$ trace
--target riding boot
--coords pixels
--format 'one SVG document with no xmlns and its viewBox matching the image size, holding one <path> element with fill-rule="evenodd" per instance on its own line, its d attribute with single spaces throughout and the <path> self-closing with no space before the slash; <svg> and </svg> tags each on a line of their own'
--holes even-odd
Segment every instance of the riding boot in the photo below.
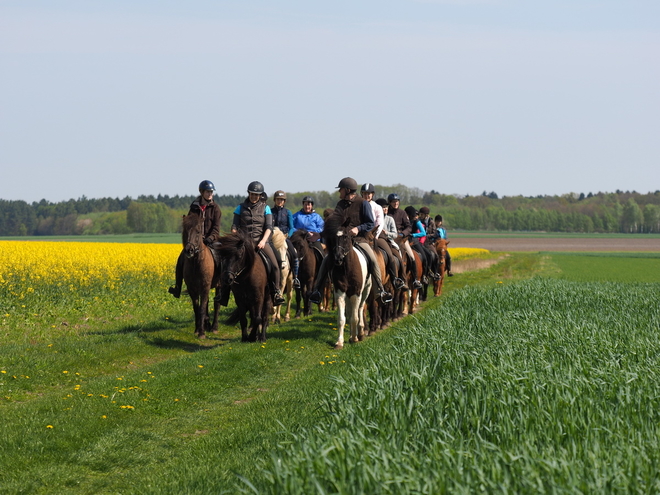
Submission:
<svg viewBox="0 0 660 495">
<path fill-rule="evenodd" d="M 214 297 L 214 302 L 219 304 L 221 306 L 228 306 L 231 291 L 227 285 L 223 283 L 219 289 L 219 293 Z"/>
<path fill-rule="evenodd" d="M 279 306 L 285 303 L 285 299 L 282 295 L 281 291 L 275 282 L 271 282 L 271 292 L 273 299 L 273 303 L 275 306 Z"/>
<path fill-rule="evenodd" d="M 331 260 L 330 256 L 326 256 L 321 263 L 312 291 L 309 295 L 309 301 L 313 303 L 320 304 L 323 297 L 320 291 L 320 289 L 324 282 L 328 272 Z"/>
<path fill-rule="evenodd" d="M 176 266 L 175 271 L 175 285 L 168 288 L 168 292 L 176 298 L 180 298 L 183 280 L 183 274 L 184 256 L 182 251 L 178 257 Z"/>
<path fill-rule="evenodd" d="M 296 289 L 300 289 L 301 285 L 298 277 L 299 267 L 299 260 L 296 256 L 296 258 L 293 258 L 293 288 Z"/>
</svg>

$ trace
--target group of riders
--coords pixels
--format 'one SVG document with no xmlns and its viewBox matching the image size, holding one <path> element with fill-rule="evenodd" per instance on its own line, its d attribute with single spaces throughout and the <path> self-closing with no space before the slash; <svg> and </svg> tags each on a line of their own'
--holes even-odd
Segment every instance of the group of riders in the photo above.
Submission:
<svg viewBox="0 0 660 495">
<path fill-rule="evenodd" d="M 334 211 L 325 211 L 330 215 L 341 215 L 343 223 L 367 258 L 380 299 L 386 303 L 391 301 L 393 296 L 383 286 L 381 273 L 372 246 L 367 239 L 367 234 L 372 233 L 378 247 L 387 253 L 387 270 L 395 289 L 407 290 L 405 266 L 415 266 L 413 250 L 417 252 L 427 273 L 433 278 L 439 278 L 439 262 L 436 251 L 428 247 L 437 238 L 448 239 L 440 214 L 431 220 L 429 208 L 423 206 L 418 212 L 412 205 L 400 210 L 400 198 L 396 192 L 374 201 L 375 187 L 370 183 L 363 184 L 358 195 L 358 184 L 352 177 L 342 179 L 336 187 L 340 198 Z M 270 286 L 274 305 L 279 306 L 285 302 L 281 292 L 281 271 L 282 263 L 279 252 L 272 244 L 272 233 L 277 227 L 286 238 L 288 256 L 291 262 L 294 289 L 301 288 L 298 276 L 299 257 L 290 239 L 296 230 L 307 230 L 307 240 L 313 244 L 322 242 L 324 220 L 314 209 L 314 199 L 310 196 L 303 197 L 301 209 L 294 214 L 286 207 L 287 194 L 281 190 L 274 192 L 272 208 L 267 203 L 268 197 L 261 182 L 253 181 L 247 187 L 248 197 L 234 209 L 231 230 L 233 234 L 240 231 L 248 235 L 273 267 L 281 268 L 270 270 Z M 213 200 L 216 189 L 211 180 L 204 180 L 199 185 L 199 195 L 191 204 L 189 214 L 201 215 L 204 219 L 204 243 L 211 247 L 220 237 L 221 210 Z M 321 263 L 309 300 L 319 304 L 322 298 L 321 291 L 333 262 L 331 256 L 326 256 Z M 168 289 L 175 298 L 180 297 L 183 280 L 184 255 L 183 251 L 176 262 L 176 284 Z M 226 306 L 229 300 L 229 288 L 221 286 L 217 301 Z M 421 289 L 424 273 L 413 273 L 413 288 Z M 447 250 L 445 262 L 447 274 L 452 277 L 451 259 Z M 408 263 L 404 263 L 403 256 L 407 256 Z"/>
</svg>

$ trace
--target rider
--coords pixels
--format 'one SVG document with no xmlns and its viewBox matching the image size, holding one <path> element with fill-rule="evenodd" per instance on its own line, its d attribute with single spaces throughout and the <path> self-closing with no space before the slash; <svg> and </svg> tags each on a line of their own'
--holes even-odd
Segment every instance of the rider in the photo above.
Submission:
<svg viewBox="0 0 660 495">
<path fill-rule="evenodd" d="M 400 201 L 400 196 L 396 193 L 391 193 L 388 197 L 389 208 L 388 211 L 388 215 L 394 219 L 398 234 L 398 237 L 402 237 L 405 239 L 402 245 L 411 262 L 409 265 L 414 271 L 414 277 L 413 288 L 417 289 L 421 289 L 422 285 L 416 272 L 413 253 L 407 238 L 411 232 L 412 228 L 407 214 L 403 211 L 399 209 Z"/>
<path fill-rule="evenodd" d="M 300 230 L 305 229 L 308 233 L 307 240 L 311 242 L 320 240 L 324 225 L 324 221 L 319 214 L 314 211 L 314 199 L 310 196 L 305 196 L 302 200 L 302 208 L 293 215 L 293 225 L 295 230 Z"/>
<path fill-rule="evenodd" d="M 435 215 L 435 226 L 437 235 L 440 239 L 447 240 L 447 235 L 446 230 L 443 226 L 443 219 L 441 215 Z M 447 272 L 448 276 L 453 276 L 451 269 L 451 257 L 448 249 L 447 248 L 445 257 L 446 267 Z"/>
<path fill-rule="evenodd" d="M 219 206 L 214 203 L 213 198 L 215 190 L 214 184 L 209 180 L 205 180 L 200 183 L 198 188 L 200 194 L 191 204 L 189 210 L 189 214 L 193 213 L 204 216 L 204 243 L 209 245 L 216 241 L 219 236 L 221 217 L 222 213 Z M 182 250 L 177 260 L 175 271 L 175 285 L 168 288 L 168 292 L 176 298 L 180 298 L 183 279 L 184 251 Z"/>
<path fill-rule="evenodd" d="M 418 217 L 418 211 L 413 206 L 409 206 L 404 209 L 411 223 L 412 228 L 410 236 L 412 239 L 412 249 L 418 252 L 422 261 L 424 275 L 430 267 L 431 255 L 425 247 L 424 244 L 426 240 L 427 233 L 422 223 Z"/>
<path fill-rule="evenodd" d="M 264 188 L 261 182 L 253 181 L 248 186 L 247 191 L 249 195 L 244 202 L 237 206 L 234 211 L 233 222 L 231 228 L 232 234 L 240 230 L 250 235 L 255 243 L 258 251 L 262 250 L 268 258 L 271 265 L 271 291 L 273 295 L 273 302 L 276 307 L 285 302 L 280 290 L 281 262 L 276 255 L 277 251 L 273 248 L 269 240 L 273 230 L 272 215 L 270 208 L 262 199 Z"/>
<path fill-rule="evenodd" d="M 381 300 L 386 303 L 392 301 L 392 295 L 384 289 L 379 268 L 372 249 L 366 240 L 364 235 L 374 227 L 374 221 L 371 205 L 356 194 L 358 186 L 356 181 L 349 176 L 340 181 L 337 187 L 340 197 L 335 209 L 334 215 L 340 215 L 345 219 L 347 227 L 366 255 L 372 268 L 373 277 L 378 289 Z M 315 281 L 313 292 L 309 295 L 309 300 L 314 303 L 320 303 L 322 297 L 319 289 L 324 282 L 330 268 L 329 264 L 334 257 L 326 256 L 321 265 Z"/>
<path fill-rule="evenodd" d="M 426 231 L 428 236 L 432 236 L 432 234 L 435 230 L 435 225 L 433 221 L 430 216 L 430 210 L 427 206 L 423 206 L 418 210 L 419 219 Z"/>
<path fill-rule="evenodd" d="M 389 243 L 381 234 L 384 228 L 385 218 L 383 207 L 373 200 L 375 192 L 375 186 L 371 183 L 364 183 L 361 188 L 361 195 L 364 200 L 369 203 L 372 208 L 375 223 L 378 228 L 375 235 L 375 240 L 379 248 L 386 252 L 387 256 L 387 269 L 392 279 L 394 287 L 398 290 L 405 286 L 405 281 L 397 276 L 397 268 L 394 256 Z"/>
<path fill-rule="evenodd" d="M 284 206 L 287 196 L 284 191 L 279 190 L 274 193 L 273 199 L 275 204 L 271 211 L 273 216 L 273 227 L 277 227 L 286 236 L 287 250 L 292 261 L 293 275 L 293 286 L 296 290 L 300 288 L 300 282 L 298 278 L 299 266 L 299 261 L 297 253 L 289 237 L 292 235 L 295 230 L 293 226 L 293 217 L 291 211 Z"/>
</svg>

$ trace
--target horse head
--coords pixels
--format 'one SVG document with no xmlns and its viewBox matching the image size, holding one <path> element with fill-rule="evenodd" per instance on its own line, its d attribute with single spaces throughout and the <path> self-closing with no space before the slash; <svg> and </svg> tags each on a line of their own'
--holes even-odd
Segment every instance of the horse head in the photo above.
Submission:
<svg viewBox="0 0 660 495">
<path fill-rule="evenodd" d="M 336 242 L 332 251 L 334 258 L 334 262 L 336 266 L 340 266 L 343 264 L 346 257 L 352 248 L 352 244 L 350 235 L 346 230 L 341 229 L 336 232 Z"/>
<path fill-rule="evenodd" d="M 189 260 L 198 256 L 203 246 L 204 224 L 204 219 L 202 216 L 195 213 L 191 213 L 183 218 L 183 227 L 182 236 L 184 247 L 184 254 Z"/>
<path fill-rule="evenodd" d="M 238 283 L 238 279 L 245 269 L 251 267 L 255 257 L 254 243 L 248 235 L 240 231 L 218 239 L 217 250 L 223 261 L 223 280 L 231 284 Z"/>
</svg>

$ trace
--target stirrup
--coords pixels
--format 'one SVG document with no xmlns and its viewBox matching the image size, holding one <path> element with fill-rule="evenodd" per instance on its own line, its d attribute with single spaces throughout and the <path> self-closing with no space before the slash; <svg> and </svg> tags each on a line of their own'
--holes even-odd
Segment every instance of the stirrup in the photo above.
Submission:
<svg viewBox="0 0 660 495">
<path fill-rule="evenodd" d="M 300 289 L 301 287 L 301 285 L 299 280 L 296 276 L 296 278 L 294 278 L 292 284 L 294 289 Z"/>
<path fill-rule="evenodd" d="M 419 280 L 415 280 L 413 283 L 413 288 L 416 289 L 422 289 L 423 287 L 423 286 Z"/>
<path fill-rule="evenodd" d="M 405 282 L 403 279 L 397 277 L 397 278 L 394 279 L 394 288 L 397 290 L 407 289 Z"/>
<path fill-rule="evenodd" d="M 441 279 L 441 275 L 437 272 L 433 274 L 432 277 L 435 280 L 439 280 Z"/>
<path fill-rule="evenodd" d="M 383 289 L 380 293 L 380 298 L 383 303 L 390 303 L 393 299 L 393 295 L 388 292 L 387 292 Z"/>
<path fill-rule="evenodd" d="M 322 296 L 320 292 L 317 290 L 313 290 L 309 295 L 309 301 L 313 303 L 320 304 L 322 300 Z"/>
</svg>

